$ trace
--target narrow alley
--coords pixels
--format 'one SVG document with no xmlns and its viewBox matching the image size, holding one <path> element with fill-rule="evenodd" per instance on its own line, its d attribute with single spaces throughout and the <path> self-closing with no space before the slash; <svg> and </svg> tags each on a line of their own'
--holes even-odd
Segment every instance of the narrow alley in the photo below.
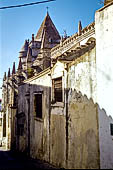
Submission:
<svg viewBox="0 0 113 170">
<path fill-rule="evenodd" d="M 13 170 L 33 169 L 57 169 L 48 164 L 39 160 L 36 160 L 28 158 L 22 155 L 17 154 L 10 151 L 8 151 L 3 147 L 1 147 L 0 150 L 0 170 L 12 170 L 15 169 Z"/>
</svg>

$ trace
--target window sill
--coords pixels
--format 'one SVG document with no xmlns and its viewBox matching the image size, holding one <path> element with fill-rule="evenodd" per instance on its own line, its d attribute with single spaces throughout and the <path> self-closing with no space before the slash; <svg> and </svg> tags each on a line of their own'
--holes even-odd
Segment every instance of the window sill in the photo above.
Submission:
<svg viewBox="0 0 113 170">
<path fill-rule="evenodd" d="M 36 117 L 34 117 L 35 120 L 43 123 L 45 121 L 43 119 Z"/>
<path fill-rule="evenodd" d="M 51 104 L 51 107 L 59 107 L 64 108 L 64 102 L 57 102 L 53 104 Z"/>
</svg>

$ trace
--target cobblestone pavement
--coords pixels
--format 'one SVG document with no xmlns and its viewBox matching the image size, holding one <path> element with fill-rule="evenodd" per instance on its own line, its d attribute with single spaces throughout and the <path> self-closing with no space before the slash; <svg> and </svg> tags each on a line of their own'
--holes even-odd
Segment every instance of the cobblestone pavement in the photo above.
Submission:
<svg viewBox="0 0 113 170">
<path fill-rule="evenodd" d="M 30 170 L 43 169 L 58 169 L 50 165 L 49 164 L 39 160 L 35 160 L 30 158 L 28 158 L 22 155 L 16 154 L 18 153 L 13 153 L 10 151 L 6 151 L 6 149 L 5 148 L 1 148 L 0 146 L 0 170 L 25 170 L 23 169 L 27 170 L 32 169 Z"/>
</svg>

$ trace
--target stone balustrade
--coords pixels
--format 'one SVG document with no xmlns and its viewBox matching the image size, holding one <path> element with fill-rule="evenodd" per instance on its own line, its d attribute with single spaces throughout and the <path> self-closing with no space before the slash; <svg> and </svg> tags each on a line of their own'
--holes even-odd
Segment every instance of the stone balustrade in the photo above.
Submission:
<svg viewBox="0 0 113 170">
<path fill-rule="evenodd" d="M 77 33 L 68 38 L 63 42 L 56 46 L 57 47 L 52 48 L 51 53 L 52 58 L 55 58 L 59 56 L 69 50 L 75 45 L 77 45 L 77 43 L 79 43 L 85 39 L 89 37 L 93 34 L 95 34 L 95 22 L 92 23 L 86 27 L 81 31 L 81 35 L 77 35 L 79 34 Z"/>
</svg>

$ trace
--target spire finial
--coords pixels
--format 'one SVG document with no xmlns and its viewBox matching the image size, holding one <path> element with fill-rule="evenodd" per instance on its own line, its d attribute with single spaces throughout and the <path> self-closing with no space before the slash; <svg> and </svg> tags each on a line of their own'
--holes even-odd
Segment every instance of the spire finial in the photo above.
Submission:
<svg viewBox="0 0 113 170">
<path fill-rule="evenodd" d="M 47 14 L 49 14 L 49 7 L 47 5 L 46 9 L 47 7 Z"/>
</svg>

